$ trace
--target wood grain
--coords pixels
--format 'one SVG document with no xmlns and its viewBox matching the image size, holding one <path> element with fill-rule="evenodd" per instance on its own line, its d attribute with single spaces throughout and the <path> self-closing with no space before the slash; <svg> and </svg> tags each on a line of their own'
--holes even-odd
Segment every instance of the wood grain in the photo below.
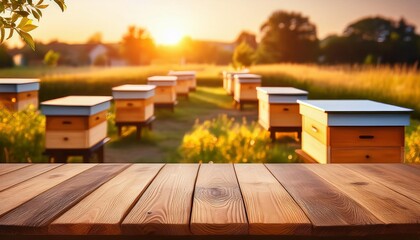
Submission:
<svg viewBox="0 0 420 240">
<path fill-rule="evenodd" d="M 192 212 L 191 215 L 191 230 L 193 234 L 200 235 L 244 235 L 248 234 L 248 225 L 244 205 L 234 169 L 232 164 L 203 164 L 200 167 L 195 188 Z"/>
<path fill-rule="evenodd" d="M 320 235 L 359 235 L 380 233 L 379 225 L 384 223 L 379 220 L 371 213 L 349 197 L 317 175 L 301 165 L 295 164 L 266 164 L 267 168 L 271 171 L 276 178 L 285 188 L 304 211 L 313 224 L 315 234 Z"/>
<path fill-rule="evenodd" d="M 89 169 L 74 177 L 54 187 L 35 197 L 6 214 L 0 218 L 0 233 L 7 233 L 45 234 L 47 229 L 47 225 L 86 196 L 130 165 L 112 164 L 102 164 Z"/>
<path fill-rule="evenodd" d="M 243 197 L 248 217 L 249 227 L 249 234 L 256 235 L 291 235 L 295 234 L 304 235 L 311 233 L 311 223 L 300 208 L 293 199 L 268 170 L 263 164 L 235 164 L 236 173 Z"/>
<path fill-rule="evenodd" d="M 160 235 L 190 235 L 189 225 L 194 187 L 199 165 L 195 164 L 166 164 L 141 197 L 137 203 L 124 220 L 122 224 L 122 228 L 123 234 L 136 235 L 143 235 L 147 234 Z"/>
<path fill-rule="evenodd" d="M 19 184 L 12 187 L 4 191 L 0 192 L 0 216 L 1 216 L 13 209 L 35 197 L 43 192 L 72 177 L 94 166 L 94 164 L 74 164 L 70 165 L 63 165 L 45 173 L 32 178 Z"/>
<path fill-rule="evenodd" d="M 56 235 L 64 234 L 65 235 L 75 235 L 100 234 L 115 235 L 121 233 L 120 224 L 125 216 L 141 195 L 162 167 L 164 164 L 139 164 L 130 167 L 103 185 L 53 222 L 49 227 L 49 233 Z"/>
<path fill-rule="evenodd" d="M 332 147 L 396 147 L 404 147 L 404 127 L 399 127 L 329 127 L 330 137 L 330 143 Z"/>
<path fill-rule="evenodd" d="M 20 164 L 22 163 L 15 164 L 11 163 L 9 164 L 1 164 L 0 167 L 0 175 L 14 171 L 22 168 L 30 166 L 30 164 Z"/>
<path fill-rule="evenodd" d="M 404 147 L 356 147 L 352 148 L 330 148 L 330 158 L 329 163 L 400 163 L 403 161 L 404 151 Z"/>
<path fill-rule="evenodd" d="M 44 173 L 60 166 L 60 164 L 33 164 L 33 165 L 19 169 L 18 170 L 7 173 L 0 176 L 0 192 L 3 191 L 8 188 L 25 181 L 43 173 Z"/>
<path fill-rule="evenodd" d="M 314 172 L 339 189 L 361 205 L 366 208 L 381 221 L 388 225 L 387 230 L 395 234 L 400 233 L 409 234 L 407 233 L 420 234 L 420 229 L 418 225 L 420 221 L 420 205 L 414 201 L 400 194 L 395 192 L 384 186 L 372 180 L 341 165 L 316 165 L 304 166 Z"/>
<path fill-rule="evenodd" d="M 377 182 L 397 192 L 410 198 L 420 204 L 420 172 L 414 171 L 408 166 L 396 164 L 350 164 L 344 166 L 349 169 L 357 172 L 364 175 Z"/>
</svg>

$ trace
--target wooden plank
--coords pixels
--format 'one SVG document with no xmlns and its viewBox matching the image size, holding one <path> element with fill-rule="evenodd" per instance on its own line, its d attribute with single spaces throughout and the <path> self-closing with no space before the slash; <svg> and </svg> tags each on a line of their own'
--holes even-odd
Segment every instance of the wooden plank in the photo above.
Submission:
<svg viewBox="0 0 420 240">
<path fill-rule="evenodd" d="M 199 168 L 199 164 L 167 164 L 160 172 L 141 197 L 137 203 L 124 220 L 122 224 L 122 228 L 123 234 L 134 235 L 143 235 L 147 234 L 160 235 L 191 235 L 189 227 L 190 217 L 194 187 L 197 174 Z"/>
<path fill-rule="evenodd" d="M 374 234 L 381 231 L 377 225 L 384 224 L 366 209 L 361 206 L 338 189 L 330 184 L 313 172 L 299 164 L 266 164 L 267 167 L 291 195 L 303 210 L 311 221 L 314 228 L 314 234 L 319 235 L 327 235 L 331 236 L 338 235 L 359 235 Z"/>
<path fill-rule="evenodd" d="M 14 171 L 22 168 L 30 166 L 30 164 L 26 164 L 18 163 L 16 164 L 10 163 L 6 164 L 0 164 L 0 175 Z"/>
<path fill-rule="evenodd" d="M 142 194 L 164 164 L 138 164 L 130 167 L 103 185 L 53 222 L 49 227 L 49 233 L 56 235 L 75 235 L 100 234 L 115 235 L 121 233 L 120 224 L 128 212 Z"/>
<path fill-rule="evenodd" d="M 47 172 L 43 174 L 37 176 L 24 182 L 8 189 L 4 191 L 0 192 L 0 216 L 1 216 L 13 209 L 35 197 L 45 191 L 70 178 L 94 166 L 94 164 L 75 164 L 73 165 L 64 165 Z"/>
<path fill-rule="evenodd" d="M 0 176 L 0 192 L 15 185 L 25 181 L 46 172 L 51 170 L 60 166 L 60 164 L 33 164 L 33 165 L 19 169 L 18 170 L 7 173 Z"/>
<path fill-rule="evenodd" d="M 420 170 L 420 164 L 409 164 L 407 165 L 415 168 L 419 170 Z"/>
<path fill-rule="evenodd" d="M 381 221 L 388 225 L 386 229 L 394 234 L 400 233 L 409 234 L 420 234 L 420 229 L 419 225 L 420 219 L 420 204 L 400 194 L 395 192 L 384 186 L 360 174 L 350 170 L 342 165 L 335 165 L 306 165 L 304 166 L 316 173 L 346 194 L 361 205 L 366 208 Z"/>
<path fill-rule="evenodd" d="M 347 168 L 357 172 L 364 175 L 377 182 L 384 185 L 389 188 L 397 192 L 410 198 L 420 204 L 420 172 L 414 171 L 408 166 L 397 164 L 350 164 L 348 165 L 343 165 Z"/>
<path fill-rule="evenodd" d="M 245 209 L 235 172 L 232 164 L 203 164 L 200 167 L 195 188 L 192 212 L 191 215 L 191 230 L 193 234 L 200 235 L 244 235 L 248 234 L 248 226 Z"/>
<path fill-rule="evenodd" d="M 248 217 L 249 227 L 249 234 L 256 235 L 294 235 L 292 234 L 305 235 L 310 234 L 311 230 L 311 223 L 300 208 L 293 199 L 268 170 L 263 164 L 234 164 L 238 180 L 242 193 Z"/>
<path fill-rule="evenodd" d="M 47 234 L 47 225 L 82 199 L 103 184 L 129 166 L 121 164 L 101 164 L 89 169 L 74 177 L 54 187 L 35 197 L 6 214 L 0 218 L 0 233 L 4 233 L 13 234 L 17 233 L 22 234 Z"/>
</svg>

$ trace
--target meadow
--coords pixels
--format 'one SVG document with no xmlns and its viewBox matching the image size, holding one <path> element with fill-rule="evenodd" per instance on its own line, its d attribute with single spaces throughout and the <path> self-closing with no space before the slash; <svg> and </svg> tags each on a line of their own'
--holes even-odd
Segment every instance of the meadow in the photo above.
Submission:
<svg viewBox="0 0 420 240">
<path fill-rule="evenodd" d="M 107 147 L 108 161 L 160 161 L 173 162 L 186 161 L 187 154 L 189 161 L 208 161 L 212 158 L 219 156 L 214 150 L 210 140 L 216 135 L 211 133 L 212 127 L 202 128 L 214 122 L 220 125 L 217 121 L 228 121 L 233 117 L 235 123 L 230 123 L 234 132 L 244 128 L 242 136 L 249 136 L 260 131 L 251 121 L 255 121 L 255 109 L 248 109 L 242 113 L 232 109 L 231 98 L 225 94 L 221 88 L 221 71 L 228 69 L 228 66 L 200 65 L 161 65 L 157 66 L 111 68 L 29 68 L 0 70 L 0 77 L 40 77 L 41 81 L 40 101 L 68 95 L 111 95 L 111 87 L 127 83 L 145 83 L 148 76 L 166 74 L 168 70 L 196 70 L 199 90 L 191 95 L 190 101 L 181 100 L 174 114 L 163 111 L 157 111 L 157 119 L 153 132 L 146 132 L 145 137 L 139 142 L 134 142 L 134 134 L 129 131 L 126 137 L 119 140 L 116 136 L 116 130 L 112 126 L 112 114 L 110 118 L 110 127 L 109 132 L 113 140 Z M 263 86 L 292 86 L 308 90 L 312 99 L 370 99 L 415 109 L 411 126 L 406 129 L 406 161 L 411 162 L 420 162 L 420 124 L 418 120 L 420 116 L 420 73 L 415 67 L 399 66 L 394 67 L 384 66 L 379 67 L 351 66 L 324 66 L 281 64 L 275 65 L 260 65 L 251 67 L 251 72 L 263 75 Z M 296 157 L 292 151 L 300 145 L 295 143 L 292 136 L 285 136 L 266 157 L 268 161 L 278 161 L 283 162 L 296 161 Z M 211 148 L 213 155 L 196 157 L 202 153 L 198 152 L 195 156 L 188 156 L 185 146 L 191 146 L 192 139 L 202 139 L 211 139 L 201 148 L 194 145 L 194 149 Z M 227 155 L 223 158 L 237 161 L 243 161 Z M 263 135 L 259 135 L 263 144 L 266 140 Z M 194 124 L 197 119 L 205 124 Z M 121 151 L 130 159 L 121 157 Z M 242 124 L 244 116 L 248 123 Z M 227 120 L 223 120 L 223 114 L 227 116 Z"/>
</svg>

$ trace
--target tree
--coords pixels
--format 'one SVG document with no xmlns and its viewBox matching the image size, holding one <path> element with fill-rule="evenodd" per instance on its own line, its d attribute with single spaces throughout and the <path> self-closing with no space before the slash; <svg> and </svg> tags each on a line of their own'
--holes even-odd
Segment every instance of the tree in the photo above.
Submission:
<svg viewBox="0 0 420 240">
<path fill-rule="evenodd" d="M 89 44 L 98 44 L 102 43 L 102 38 L 103 40 L 102 33 L 98 32 L 96 33 L 95 33 L 91 36 L 89 38 L 86 43 Z"/>
<path fill-rule="evenodd" d="M 34 19 L 39 21 L 42 16 L 42 10 L 48 7 L 48 4 L 43 3 L 44 0 L 0 0 L 0 43 L 3 43 L 6 37 L 6 29 L 9 30 L 7 38 L 8 40 L 12 37 L 14 32 L 17 32 L 24 41 L 35 51 L 35 43 L 32 37 L 28 32 L 33 30 L 38 27 L 32 23 Z M 61 9 L 63 11 L 66 9 L 65 0 L 53 0 Z"/>
<path fill-rule="evenodd" d="M 262 38 L 258 48 L 257 60 L 262 63 L 279 62 L 310 62 L 315 60 L 318 52 L 318 43 L 316 27 L 314 24 L 309 21 L 309 18 L 304 16 L 299 13 L 282 11 L 276 11 L 271 15 L 267 21 L 263 23 L 260 29 L 262 36 Z"/>
<path fill-rule="evenodd" d="M 323 40 L 320 45 L 322 53 L 327 63 L 387 63 L 391 64 L 400 63 L 414 63 L 420 60 L 419 47 L 417 43 L 419 37 L 415 32 L 415 27 L 409 24 L 403 19 L 396 21 L 381 17 L 365 17 L 350 24 L 346 27 L 341 36 L 331 36 Z"/>
<path fill-rule="evenodd" d="M 243 42 L 248 43 L 246 44 L 254 49 L 254 50 L 257 49 L 258 44 L 257 43 L 255 34 L 250 33 L 246 31 L 242 31 L 237 38 L 235 42 L 237 46 L 241 44 Z"/>
<path fill-rule="evenodd" d="M 50 50 L 45 54 L 44 61 L 43 59 L 44 64 L 48 66 L 53 67 L 57 66 L 58 62 L 60 58 L 60 53 L 56 52 L 52 50 Z"/>
<path fill-rule="evenodd" d="M 244 41 L 236 47 L 234 52 L 232 61 L 235 68 L 249 67 L 254 61 L 255 52 L 253 48 L 250 46 Z"/>
<path fill-rule="evenodd" d="M 13 58 L 9 55 L 7 51 L 7 47 L 6 44 L 2 44 L 4 45 L 0 45 L 0 68 L 9 68 L 14 66 Z"/>
<path fill-rule="evenodd" d="M 155 45 L 153 40 L 145 29 L 141 28 L 137 28 L 134 26 L 130 26 L 127 33 L 123 36 L 122 43 L 122 54 L 129 63 L 133 65 L 149 64 L 155 53 Z"/>
</svg>

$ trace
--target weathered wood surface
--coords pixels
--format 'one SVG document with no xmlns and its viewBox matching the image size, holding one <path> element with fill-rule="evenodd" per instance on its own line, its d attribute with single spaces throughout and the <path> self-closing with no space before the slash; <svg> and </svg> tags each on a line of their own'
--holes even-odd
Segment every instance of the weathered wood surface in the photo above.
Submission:
<svg viewBox="0 0 420 240">
<path fill-rule="evenodd" d="M 198 235 L 244 235 L 248 234 L 248 224 L 244 205 L 238 183 L 235 175 L 235 171 L 232 164 L 209 164 L 207 165 L 201 165 L 195 187 L 195 191 L 192 211 L 191 216 L 191 232 Z"/>
<path fill-rule="evenodd" d="M 124 237 L 145 235 L 199 237 L 214 235 L 230 237 L 250 235 L 315 237 L 324 236 L 333 237 L 352 236 L 357 237 L 420 236 L 420 202 L 419 198 L 420 168 L 414 165 L 386 164 L 311 165 L 297 164 L 201 164 L 72 164 L 14 165 L 0 164 L 0 239 L 13 239 L 20 236 L 38 239 L 34 235 L 65 237 L 69 239 L 91 235 L 109 235 Z"/>
</svg>

